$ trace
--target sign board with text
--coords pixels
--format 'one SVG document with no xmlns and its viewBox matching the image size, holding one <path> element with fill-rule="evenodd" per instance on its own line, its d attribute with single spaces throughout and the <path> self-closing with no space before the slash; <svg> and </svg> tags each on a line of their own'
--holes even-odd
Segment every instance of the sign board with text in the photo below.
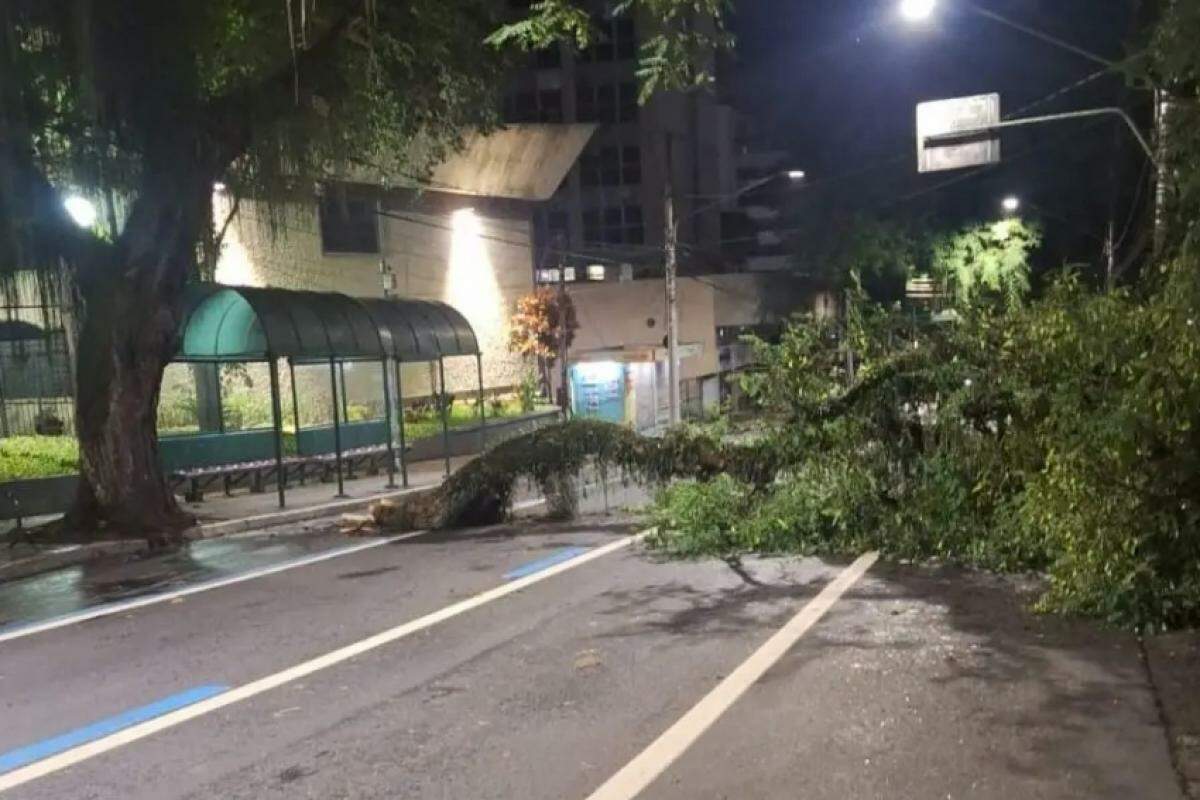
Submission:
<svg viewBox="0 0 1200 800">
<path fill-rule="evenodd" d="M 931 145 L 929 138 L 985 129 L 1000 123 L 1000 96 L 994 93 L 921 103 L 916 108 L 918 167 L 920 173 L 943 171 L 999 163 L 1001 155 L 1000 141 L 997 135 L 986 135 L 959 142 Z"/>
</svg>

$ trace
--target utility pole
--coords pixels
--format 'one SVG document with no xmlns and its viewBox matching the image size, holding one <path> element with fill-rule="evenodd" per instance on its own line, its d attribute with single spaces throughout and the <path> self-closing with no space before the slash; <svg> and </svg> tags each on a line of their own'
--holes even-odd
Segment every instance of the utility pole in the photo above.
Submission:
<svg viewBox="0 0 1200 800">
<path fill-rule="evenodd" d="M 664 188 L 664 271 L 667 312 L 667 333 L 669 400 L 669 422 L 673 426 L 681 421 L 678 348 L 677 260 L 677 239 L 678 231 L 675 216 L 672 170 L 673 166 L 672 151 L 672 133 L 666 133 L 666 157 L 665 161 L 666 177 Z"/>
<path fill-rule="evenodd" d="M 568 339 L 569 335 L 567 309 L 567 298 L 565 274 L 566 268 L 564 255 L 560 252 L 558 271 L 558 316 L 559 338 L 558 356 L 560 369 L 560 392 L 559 401 L 564 420 L 570 418 L 570 402 L 568 352 Z"/>
<path fill-rule="evenodd" d="M 1105 292 L 1112 292 L 1115 284 L 1115 231 L 1114 220 L 1111 214 L 1110 215 L 1107 230 L 1107 235 L 1104 249 L 1106 262 Z"/>
<path fill-rule="evenodd" d="M 1166 247 L 1167 231 L 1167 204 L 1170 175 L 1168 164 L 1169 146 L 1169 119 L 1171 112 L 1171 104 L 1169 96 L 1164 89 L 1155 89 L 1156 167 L 1155 186 L 1153 252 L 1155 256 L 1161 255 Z"/>
<path fill-rule="evenodd" d="M 1156 163 L 1153 250 L 1154 257 L 1161 255 L 1166 247 L 1167 239 L 1167 206 L 1169 186 L 1171 176 L 1168 164 L 1170 131 L 1169 130 L 1172 105 L 1169 90 L 1157 86 L 1154 90 L 1154 115 L 1156 155 L 1154 159 Z M 1167 0 L 1162 13 L 1167 16 L 1174 11 L 1175 0 Z"/>
</svg>

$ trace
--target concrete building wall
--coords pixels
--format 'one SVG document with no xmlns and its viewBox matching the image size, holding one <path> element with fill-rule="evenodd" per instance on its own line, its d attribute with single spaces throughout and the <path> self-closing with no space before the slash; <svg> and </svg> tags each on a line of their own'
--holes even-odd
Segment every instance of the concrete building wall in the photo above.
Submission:
<svg viewBox="0 0 1200 800">
<path fill-rule="evenodd" d="M 244 200 L 226 236 L 215 278 L 225 284 L 341 292 L 352 296 L 375 297 L 385 295 L 381 265 L 392 272 L 395 296 L 444 301 L 459 310 L 473 326 L 483 351 L 484 383 L 487 388 L 508 388 L 519 384 L 525 365 L 507 350 L 509 321 L 518 297 L 532 289 L 532 248 L 530 215 L 512 204 L 500 209 L 489 208 L 485 201 L 444 197 L 437 202 L 404 200 L 389 201 L 387 215 L 380 219 L 380 253 L 374 256 L 323 253 L 316 202 L 294 204 L 279 210 L 273 220 L 262 205 Z M 448 390 L 461 394 L 473 390 L 477 383 L 475 359 L 459 357 L 446 360 Z M 430 394 L 436 369 L 428 365 L 405 365 L 402 378 L 406 398 Z M 366 368 L 351 368 L 349 372 L 379 382 Z M 223 220 L 223 209 L 218 206 L 217 215 Z"/>
<path fill-rule="evenodd" d="M 717 327 L 743 327 L 784 322 L 793 314 L 813 314 L 822 316 L 836 312 L 836 303 L 828 290 L 803 279 L 788 275 L 741 273 L 709 276 L 706 280 L 713 285 L 715 293 L 715 318 Z"/>
<path fill-rule="evenodd" d="M 666 304 L 664 287 L 661 279 L 618 283 L 572 284 L 569 289 L 580 324 L 573 346 L 575 355 L 621 348 L 664 348 Z M 678 300 L 681 344 L 698 347 L 698 352 L 680 359 L 681 381 L 718 372 L 714 294 L 712 286 L 697 279 L 681 278 L 678 285 Z"/>
</svg>

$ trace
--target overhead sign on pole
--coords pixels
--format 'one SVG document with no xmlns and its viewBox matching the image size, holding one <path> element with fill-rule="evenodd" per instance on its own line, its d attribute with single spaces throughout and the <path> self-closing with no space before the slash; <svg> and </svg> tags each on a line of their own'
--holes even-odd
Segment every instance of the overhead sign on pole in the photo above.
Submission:
<svg viewBox="0 0 1200 800">
<path fill-rule="evenodd" d="M 949 170 L 998 163 L 1001 157 L 999 135 L 974 138 L 968 141 L 932 145 L 928 140 L 935 137 L 944 137 L 949 134 L 985 129 L 1000 124 L 1000 95 L 993 93 L 921 103 L 916 108 L 918 168 L 921 173 Z"/>
</svg>

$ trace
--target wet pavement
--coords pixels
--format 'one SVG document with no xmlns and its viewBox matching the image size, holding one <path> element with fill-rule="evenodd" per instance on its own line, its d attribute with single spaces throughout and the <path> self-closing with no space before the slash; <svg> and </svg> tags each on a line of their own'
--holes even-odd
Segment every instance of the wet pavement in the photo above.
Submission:
<svg viewBox="0 0 1200 800">
<path fill-rule="evenodd" d="M 991 800 L 1182 800 L 1165 732 L 1135 637 L 1081 621 L 1034 616 L 1009 580 L 970 572 L 877 565 L 834 600 L 822 618 L 704 728 L 684 723 L 823 596 L 847 565 L 815 559 L 746 559 L 738 571 L 717 560 L 665 561 L 627 541 L 637 522 L 616 515 L 557 524 L 531 523 L 425 534 L 298 568 L 0 643 L 0 792 L 6 798 L 88 798 L 122 800 L 310 798 L 508 799 L 705 800 L 797 797 L 819 800 L 970 797 Z M 689 741 L 678 756 L 654 757 L 646 790 L 593 795 L 672 730 Z M 589 554 L 516 581 L 507 578 L 552 563 L 568 551 Z M 265 557 L 288 541 L 251 544 L 246 558 Z M 202 548 L 192 561 L 220 560 L 219 551 Z"/>
<path fill-rule="evenodd" d="M 42 621 L 96 606 L 156 594 L 277 564 L 345 546 L 349 543 L 348 538 L 334 530 L 330 519 L 284 527 L 269 534 L 195 542 L 168 552 L 108 557 L 46 573 L 0 584 L 0 634 L 9 628 Z"/>
<path fill-rule="evenodd" d="M 0 583 L 0 635 L 22 627 L 90 609 L 177 590 L 285 564 L 382 538 L 345 535 L 337 530 L 337 515 L 315 520 L 273 527 L 268 530 L 218 539 L 197 541 L 169 551 L 108 556 L 34 576 Z M 580 506 L 585 512 L 598 513 L 643 503 L 648 495 L 635 487 L 612 485 L 607 500 L 599 486 L 588 487 Z M 541 513 L 541 508 L 527 506 L 535 498 L 530 486 L 518 489 L 516 515 L 527 518 Z"/>
</svg>

